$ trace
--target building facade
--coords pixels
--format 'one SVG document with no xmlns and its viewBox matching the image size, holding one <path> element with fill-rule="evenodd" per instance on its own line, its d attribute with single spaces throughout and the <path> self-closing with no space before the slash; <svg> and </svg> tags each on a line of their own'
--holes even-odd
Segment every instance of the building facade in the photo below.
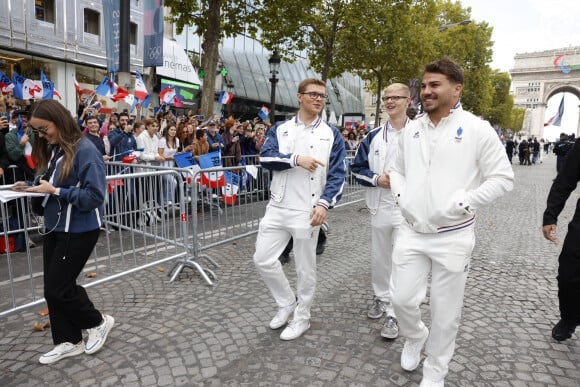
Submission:
<svg viewBox="0 0 580 387">
<path fill-rule="evenodd" d="M 90 92 L 99 84 L 107 73 L 103 5 L 101 1 L 78 0 L 0 0 L 0 70 L 10 77 L 15 73 L 33 80 L 39 80 L 41 71 L 52 81 L 62 98 L 61 102 L 75 115 L 77 109 L 77 98 L 74 85 L 75 78 L 81 88 Z M 220 48 L 221 66 L 228 69 L 227 77 L 218 77 L 215 89 L 216 101 L 220 91 L 230 91 L 235 95 L 230 105 L 215 104 L 217 115 L 233 114 L 236 118 L 247 119 L 254 117 L 263 105 L 269 107 L 271 86 L 268 59 L 270 55 L 257 41 L 245 36 L 224 40 Z M 173 37 L 173 30 L 166 25 L 164 44 L 164 65 L 156 68 L 156 79 L 150 92 L 157 92 L 166 85 L 178 86 L 184 105 L 184 109 L 195 111 L 198 105 L 201 91 L 201 82 L 198 75 L 199 63 L 189 59 L 198 57 L 201 50 L 200 38 L 186 29 L 182 35 Z M 352 113 L 364 115 L 364 93 L 362 79 L 349 74 L 327 81 L 328 98 L 324 118 L 340 126 L 343 114 Z M 306 77 L 320 77 L 309 67 L 306 58 L 293 63 L 281 62 L 276 91 L 276 116 L 280 119 L 297 111 L 296 91 L 298 83 Z M 149 70 L 143 68 L 143 0 L 130 0 L 130 80 L 118 84 L 129 92 L 133 90 L 135 71 L 140 71 L 147 78 Z M 106 98 L 98 98 L 104 107 L 117 108 L 127 108 L 126 104 L 114 104 Z M 153 105 L 158 105 L 158 100 L 152 97 Z"/>
</svg>

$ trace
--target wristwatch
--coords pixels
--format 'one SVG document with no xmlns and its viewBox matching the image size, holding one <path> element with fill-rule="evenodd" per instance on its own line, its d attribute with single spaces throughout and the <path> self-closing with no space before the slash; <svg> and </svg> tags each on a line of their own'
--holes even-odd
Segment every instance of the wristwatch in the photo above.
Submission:
<svg viewBox="0 0 580 387">
<path fill-rule="evenodd" d="M 56 188 L 53 194 L 55 196 L 59 196 L 60 194 L 60 187 L 56 187 Z"/>
</svg>

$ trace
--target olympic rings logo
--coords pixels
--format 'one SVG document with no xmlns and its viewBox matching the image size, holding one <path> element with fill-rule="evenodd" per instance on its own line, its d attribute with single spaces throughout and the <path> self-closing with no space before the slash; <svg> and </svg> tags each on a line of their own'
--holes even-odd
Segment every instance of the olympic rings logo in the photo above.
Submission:
<svg viewBox="0 0 580 387">
<path fill-rule="evenodd" d="M 150 47 L 148 50 L 148 57 L 151 59 L 157 58 L 161 55 L 162 47 L 160 46 L 156 46 L 154 47 Z"/>
</svg>

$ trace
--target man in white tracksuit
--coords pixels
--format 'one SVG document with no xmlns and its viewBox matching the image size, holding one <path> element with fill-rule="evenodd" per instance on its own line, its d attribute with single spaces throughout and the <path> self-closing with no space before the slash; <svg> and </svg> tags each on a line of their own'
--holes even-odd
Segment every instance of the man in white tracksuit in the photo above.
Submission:
<svg viewBox="0 0 580 387">
<path fill-rule="evenodd" d="M 499 137 L 489 123 L 462 109 L 459 98 L 463 85 L 463 69 L 446 58 L 426 65 L 423 75 L 420 95 L 425 113 L 406 127 L 400 140 L 399 154 L 390 175 L 392 192 L 405 220 L 400 228 L 393 251 L 393 304 L 400 326 L 400 334 L 406 338 L 401 357 L 401 367 L 410 372 L 419 366 L 422 348 L 426 342 L 426 355 L 421 386 L 443 386 L 449 363 L 454 353 L 455 340 L 460 321 L 464 290 L 475 240 L 474 227 L 476 210 L 492 202 L 513 188 L 513 172 Z M 419 307 L 428 276 L 431 271 L 431 292 L 430 302 L 432 323 L 430 332 L 422 321 Z"/>
<path fill-rule="evenodd" d="M 310 328 L 310 312 L 316 284 L 316 246 L 320 227 L 326 220 L 328 209 L 334 206 L 340 199 L 346 173 L 345 160 L 346 153 L 343 139 L 339 131 L 322 120 L 319 115 L 325 105 L 326 93 L 325 82 L 310 77 L 299 84 L 297 97 L 299 106 L 298 114 L 288 121 L 276 123 L 268 132 L 260 153 L 260 163 L 266 168 L 272 170 L 271 197 L 264 216 L 260 223 L 254 258 L 255 265 L 271 292 L 278 306 L 278 312 L 270 323 L 270 328 L 277 329 L 285 325 L 292 314 L 293 318 L 280 335 L 281 340 L 294 340 Z M 291 236 L 293 239 L 297 280 L 297 298 L 292 290 L 278 258 L 285 248 Z"/>
<path fill-rule="evenodd" d="M 398 150 L 398 142 L 404 127 L 410 121 L 406 114 L 407 109 L 411 100 L 409 87 L 400 83 L 394 83 L 384 89 L 382 99 L 389 118 L 385 124 L 372 130 L 362 141 L 359 145 L 351 169 L 354 176 L 360 184 L 366 187 L 365 194 L 366 204 L 371 214 L 371 245 L 372 249 L 371 264 L 371 280 L 374 293 L 373 303 L 367 315 L 372 319 L 380 319 L 385 312 L 386 317 L 381 336 L 392 340 L 398 336 L 398 323 L 391 302 L 391 294 L 392 250 L 395 237 L 402 220 L 401 213 L 391 194 L 389 173 L 395 161 Z"/>
</svg>

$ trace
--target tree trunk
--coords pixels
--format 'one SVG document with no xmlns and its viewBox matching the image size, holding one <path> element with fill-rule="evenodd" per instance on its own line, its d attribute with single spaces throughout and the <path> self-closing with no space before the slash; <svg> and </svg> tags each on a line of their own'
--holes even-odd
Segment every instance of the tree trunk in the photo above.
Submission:
<svg viewBox="0 0 580 387">
<path fill-rule="evenodd" d="M 382 86 L 382 75 L 379 71 L 377 81 L 377 99 L 375 115 L 375 120 L 374 127 L 376 127 L 380 126 L 381 122 L 381 115 L 380 117 L 382 98 L 381 100 Z"/>
<path fill-rule="evenodd" d="M 213 110 L 217 64 L 219 59 L 219 46 L 221 29 L 220 24 L 220 13 L 222 0 L 213 0 L 209 2 L 208 17 L 208 27 L 203 36 L 204 40 L 202 44 L 203 53 L 202 60 L 202 67 L 205 73 L 203 80 L 201 104 L 201 112 L 205 115 L 206 119 L 213 115 Z"/>
</svg>

